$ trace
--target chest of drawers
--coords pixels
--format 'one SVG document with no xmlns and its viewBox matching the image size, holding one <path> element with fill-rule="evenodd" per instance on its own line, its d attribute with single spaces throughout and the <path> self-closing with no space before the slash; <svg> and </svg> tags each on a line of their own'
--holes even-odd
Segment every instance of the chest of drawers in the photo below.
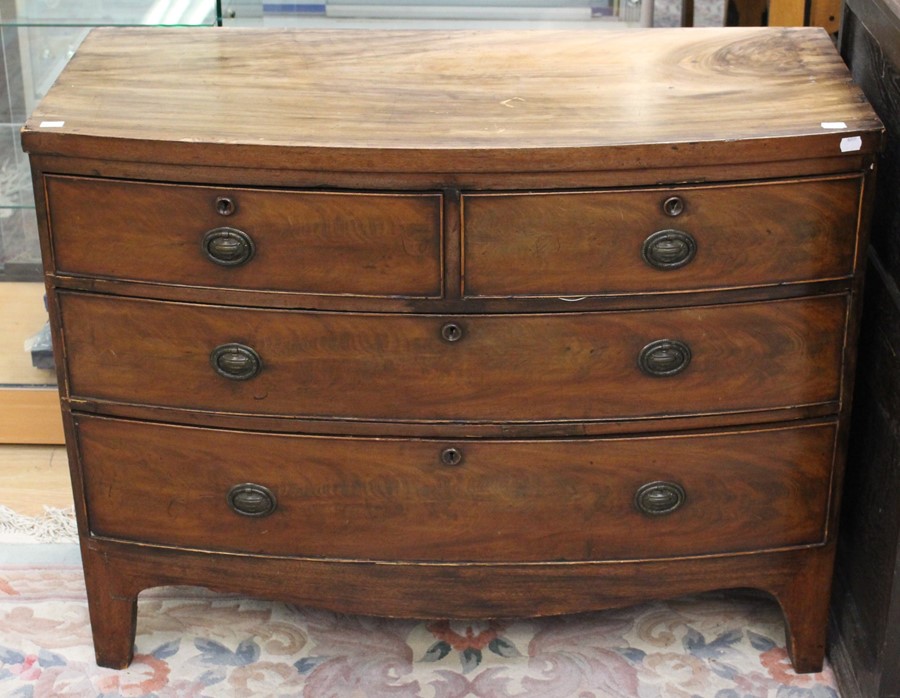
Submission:
<svg viewBox="0 0 900 698">
<path fill-rule="evenodd" d="M 457 33 L 119 29 L 93 31 L 23 130 L 32 161 L 64 413 L 97 659 L 104 666 L 127 666 L 132 654 L 137 594 L 152 585 L 192 584 L 356 612 L 417 617 L 486 617 L 567 613 L 716 588 L 753 587 L 772 593 L 784 609 L 794 667 L 803 672 L 821 667 L 852 378 L 867 204 L 881 126 L 850 80 L 824 33 L 814 30 Z"/>
</svg>

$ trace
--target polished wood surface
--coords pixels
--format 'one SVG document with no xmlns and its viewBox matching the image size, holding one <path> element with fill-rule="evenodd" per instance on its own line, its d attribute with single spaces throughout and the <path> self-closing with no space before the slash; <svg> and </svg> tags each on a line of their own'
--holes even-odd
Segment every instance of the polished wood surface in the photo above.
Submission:
<svg viewBox="0 0 900 698">
<path fill-rule="evenodd" d="M 805 14 L 806 4 L 804 0 L 770 0 L 768 7 L 768 26 L 773 27 L 799 27 L 805 25 Z"/>
<path fill-rule="evenodd" d="M 836 35 L 841 25 L 842 0 L 811 0 L 810 4 L 808 25 L 813 26 L 818 26 L 824 28 L 829 34 Z"/>
<path fill-rule="evenodd" d="M 162 584 L 195 584 L 349 611 L 407 616 L 476 617 L 580 611 L 713 588 L 753 586 L 774 594 L 785 612 L 789 650 L 798 672 L 821 668 L 852 386 L 871 171 L 881 129 L 821 30 L 714 30 L 611 33 L 426 32 L 156 31 L 127 29 L 94 31 L 23 132 L 31 152 L 62 399 L 97 657 L 105 667 L 129 663 L 139 590 Z M 244 268 L 210 271 L 195 261 L 206 230 L 239 217 L 266 241 Z M 698 238 L 696 258 L 683 269 L 648 274 L 641 260 L 643 240 L 654 231 L 683 224 Z M 638 513 L 638 489 L 664 480 L 657 503 L 684 492 L 683 507 L 652 519 Z M 276 511 L 252 522 L 227 508 L 231 487 L 256 481 L 242 496 L 250 514 L 274 492 Z M 690 363 L 675 375 L 648 377 L 639 366 L 650 347 L 662 373 L 690 349 Z M 659 196 L 668 190 L 683 193 L 684 211 L 661 214 Z M 210 208 L 223 190 L 239 204 L 228 217 Z M 241 381 L 220 374 L 252 367 L 258 354 L 261 371 Z M 212 350 L 232 344 L 223 364 L 211 361 Z M 123 253 L 146 250 L 149 260 L 121 260 Z M 320 267 L 305 281 L 307 252 Z"/>
<path fill-rule="evenodd" d="M 596 420 L 760 410 L 839 400 L 847 297 L 837 295 L 786 301 L 616 313 L 564 313 L 535 315 L 423 316 L 396 314 L 313 313 L 213 307 L 60 293 L 70 396 L 212 411 L 313 418 L 414 421 L 527 422 Z M 669 376 L 644 375 L 637 362 L 643 348 L 655 340 L 678 339 L 690 347 L 691 361 L 681 373 Z M 254 348 L 263 365 L 257 377 L 236 381 L 216 374 L 209 357 L 217 346 L 235 342 Z M 462 338 L 452 343 L 442 339 L 442 328 L 451 321 L 460 325 Z"/>
<path fill-rule="evenodd" d="M 94 29 L 26 124 L 23 136 L 25 150 L 87 157 L 154 162 L 258 166 L 304 170 L 425 172 L 629 169 L 839 156 L 843 137 L 860 135 L 862 152 L 871 151 L 878 143 L 877 123 L 822 29 L 663 29 L 616 31 L 355 32 L 343 30 L 163 29 L 101 29 Z M 822 125 L 838 122 L 846 125 L 838 130 Z"/>
<path fill-rule="evenodd" d="M 45 506 L 61 509 L 72 508 L 73 501 L 72 488 L 67 457 L 65 449 L 59 446 L 15 445 L 2 445 L 0 449 L 0 481 L 4 485 L 0 489 L 0 505 L 8 507 L 19 514 L 32 517 L 42 516 Z M 58 417 L 58 408 L 53 404 L 53 416 Z"/>
<path fill-rule="evenodd" d="M 449 441 L 463 455 L 461 464 L 442 464 L 441 453 L 448 441 L 282 436 L 179 427 L 85 417 L 76 420 L 93 534 L 100 536 L 198 549 L 307 557 L 450 562 L 522 562 L 639 559 L 769 549 L 823 542 L 829 496 L 835 423 L 785 429 L 625 438 L 536 441 Z M 634 500 L 640 486 L 657 481 L 675 482 L 686 491 L 685 504 L 668 515 L 647 515 L 638 510 Z M 249 482 L 269 488 L 278 503 L 273 513 L 258 518 L 231 511 L 226 497 L 232 487 Z"/>
<path fill-rule="evenodd" d="M 780 284 L 851 276 L 855 267 L 855 240 L 861 183 L 858 177 L 817 180 L 796 180 L 779 183 L 598 192 L 463 195 L 464 296 L 574 296 L 713 289 Z M 693 259 L 677 269 L 656 269 L 641 257 L 645 241 L 655 231 L 674 230 L 689 234 L 697 247 Z M 683 212 L 667 216 L 662 205 L 672 197 L 679 197 Z"/>
<path fill-rule="evenodd" d="M 833 549 L 832 545 L 755 554 L 708 556 L 676 560 L 594 563 L 556 563 L 509 565 L 350 562 L 210 553 L 88 538 L 83 543 L 86 582 L 91 603 L 89 607 L 98 664 L 123 669 L 132 659 L 139 591 L 152 586 L 193 584 L 229 593 L 239 586 L 244 593 L 314 606 L 324 605 L 342 612 L 418 618 L 448 617 L 477 619 L 562 614 L 627 605 L 639 598 L 667 598 L 714 589 L 752 586 L 774 595 L 785 615 L 787 643 L 794 669 L 799 673 L 821 671 Z"/>
<path fill-rule="evenodd" d="M 298 192 L 135 183 L 83 178 L 47 177 L 47 189 L 55 262 L 60 273 L 175 284 L 348 295 L 435 297 L 441 296 L 441 196 L 437 194 L 395 194 Z M 247 234 L 255 247 L 251 258 L 239 266 L 220 266 L 205 255 L 201 244 L 206 232 L 223 228 L 236 229 Z M 225 198 L 235 210 L 222 216 L 217 210 L 217 203 Z"/>
<path fill-rule="evenodd" d="M 62 444 L 64 440 L 61 418 L 57 415 L 59 394 L 55 387 L 9 387 L 0 389 L 0 444 Z"/>
</svg>

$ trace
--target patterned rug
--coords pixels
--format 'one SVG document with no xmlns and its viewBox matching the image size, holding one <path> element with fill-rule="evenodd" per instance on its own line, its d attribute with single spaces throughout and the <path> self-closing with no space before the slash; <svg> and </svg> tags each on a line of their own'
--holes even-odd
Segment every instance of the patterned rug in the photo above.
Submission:
<svg viewBox="0 0 900 698">
<path fill-rule="evenodd" d="M 816 675 L 794 675 L 787 659 L 781 615 L 773 601 L 749 592 L 713 593 L 617 610 L 547 619 L 475 623 L 405 621 L 345 615 L 179 587 L 147 591 L 140 597 L 135 661 L 127 671 L 102 670 L 94 664 L 82 572 L 77 565 L 16 566 L 8 560 L 24 557 L 6 549 L 0 572 L 0 695 L 26 698 L 144 696 L 179 697 L 301 696 L 305 698 L 509 698 L 838 698 L 831 669 Z M 69 545 L 69 561 L 78 549 Z"/>
</svg>

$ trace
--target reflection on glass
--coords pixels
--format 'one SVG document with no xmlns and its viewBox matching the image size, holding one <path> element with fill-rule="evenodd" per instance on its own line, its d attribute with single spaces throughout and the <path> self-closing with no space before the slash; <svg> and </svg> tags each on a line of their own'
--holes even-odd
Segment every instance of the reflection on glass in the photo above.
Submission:
<svg viewBox="0 0 900 698">
<path fill-rule="evenodd" d="M 1 0 L 0 7 L 4 24 L 108 26 L 118 25 L 165 26 L 214 26 L 217 20 L 217 2 L 212 0 Z"/>
<path fill-rule="evenodd" d="M 46 366 L 53 361 L 49 355 L 39 247 L 30 172 L 27 156 L 20 150 L 19 131 L 24 121 L 56 79 L 92 26 L 114 25 L 217 26 L 219 11 L 217 0 L 0 0 L 0 387 L 54 384 L 56 374 Z"/>
<path fill-rule="evenodd" d="M 308 0 L 304 2 L 285 2 L 274 0 L 222 0 L 222 16 L 224 25 L 307 26 L 321 26 L 355 28 L 376 26 L 398 28 L 433 28 L 450 29 L 464 27 L 504 28 L 511 27 L 572 27 L 580 23 L 594 24 L 598 21 L 628 26 L 650 25 L 652 21 L 652 2 L 643 3 L 639 0 Z"/>
</svg>

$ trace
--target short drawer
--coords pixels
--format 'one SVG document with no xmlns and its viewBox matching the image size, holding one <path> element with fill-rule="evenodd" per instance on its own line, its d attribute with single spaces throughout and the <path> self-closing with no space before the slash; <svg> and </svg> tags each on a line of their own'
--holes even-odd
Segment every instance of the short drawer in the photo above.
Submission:
<svg viewBox="0 0 900 698">
<path fill-rule="evenodd" d="M 463 195 L 464 292 L 467 297 L 565 296 L 656 293 L 748 287 L 849 277 L 854 272 L 861 178 L 849 177 L 735 185 L 560 193 L 471 194 Z"/>
<path fill-rule="evenodd" d="M 821 542 L 829 504 L 834 424 L 680 436 L 538 441 L 444 441 L 291 436 L 162 425 L 79 416 L 77 430 L 91 530 L 95 535 L 191 548 L 279 555 L 391 560 L 510 561 L 636 559 L 755 550 Z M 449 465 L 446 450 L 459 454 Z"/>
<path fill-rule="evenodd" d="M 54 176 L 45 178 L 55 268 L 58 273 L 168 284 L 328 294 L 395 297 L 437 297 L 441 295 L 441 194 L 348 193 L 207 187 Z"/>
<path fill-rule="evenodd" d="M 209 306 L 63 292 L 59 294 L 70 393 L 74 397 L 233 413 L 332 419 L 477 422 L 583 421 L 747 411 L 832 402 L 839 398 L 847 297 L 839 295 L 756 303 L 647 311 L 469 316 L 311 312 Z"/>
</svg>

